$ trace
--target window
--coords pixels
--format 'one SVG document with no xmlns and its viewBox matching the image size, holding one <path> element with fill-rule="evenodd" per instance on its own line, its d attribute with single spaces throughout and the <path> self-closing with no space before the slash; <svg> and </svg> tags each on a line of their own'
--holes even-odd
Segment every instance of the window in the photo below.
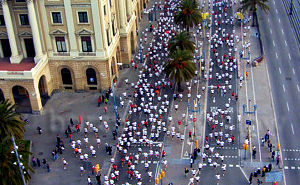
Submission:
<svg viewBox="0 0 300 185">
<path fill-rule="evenodd" d="M 105 4 L 103 8 L 104 10 L 104 15 L 106 15 L 106 8 Z"/>
<path fill-rule="evenodd" d="M 88 23 L 88 16 L 87 12 L 78 12 L 79 22 L 80 23 Z"/>
<path fill-rule="evenodd" d="M 20 21 L 21 25 L 29 25 L 29 23 L 28 14 L 20 14 L 19 17 L 20 17 Z"/>
<path fill-rule="evenodd" d="M 67 52 L 66 44 L 65 39 L 64 37 L 55 37 L 56 44 L 57 48 L 57 52 Z"/>
<path fill-rule="evenodd" d="M 112 7 L 112 3 L 111 0 L 109 0 L 110 7 Z"/>
<path fill-rule="evenodd" d="M 5 26 L 5 20 L 3 15 L 0 15 L 0 26 Z"/>
<path fill-rule="evenodd" d="M 16 2 L 26 2 L 26 0 L 16 0 Z"/>
<path fill-rule="evenodd" d="M 108 47 L 110 44 L 109 31 L 109 29 L 106 30 L 107 37 Z"/>
<path fill-rule="evenodd" d="M 61 13 L 59 12 L 52 12 L 52 22 L 55 23 L 62 23 Z"/>
<path fill-rule="evenodd" d="M 91 37 L 87 36 L 83 36 L 81 37 L 82 47 L 82 52 L 92 52 L 92 50 Z"/>
</svg>

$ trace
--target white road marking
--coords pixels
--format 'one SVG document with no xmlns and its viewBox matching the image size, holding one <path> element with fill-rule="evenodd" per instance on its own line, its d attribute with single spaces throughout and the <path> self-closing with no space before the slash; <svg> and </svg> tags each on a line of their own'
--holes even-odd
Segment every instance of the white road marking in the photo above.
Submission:
<svg viewBox="0 0 300 185">
<path fill-rule="evenodd" d="M 289 169 L 289 167 L 287 166 L 285 166 L 284 169 Z"/>
<path fill-rule="evenodd" d="M 284 32 L 282 28 L 281 31 L 283 35 L 284 33 Z"/>
<path fill-rule="evenodd" d="M 290 52 L 288 55 L 290 60 L 291 60 L 291 57 Z"/>
<path fill-rule="evenodd" d="M 273 45 L 275 48 L 275 41 L 273 39 Z"/>
<path fill-rule="evenodd" d="M 277 51 L 275 54 L 277 59 L 278 59 L 278 56 Z"/>
<path fill-rule="evenodd" d="M 281 22 L 280 18 L 279 20 L 278 18 L 279 24 Z"/>
<path fill-rule="evenodd" d="M 291 127 L 293 135 L 295 134 L 294 131 L 293 124 L 291 122 Z"/>
<path fill-rule="evenodd" d="M 272 30 L 270 28 L 270 32 L 272 35 Z"/>
<path fill-rule="evenodd" d="M 296 69 L 292 68 L 293 73 L 295 76 L 295 70 Z"/>
<path fill-rule="evenodd" d="M 294 165 L 293 167 L 292 165 L 291 169 L 295 169 Z"/>
<path fill-rule="evenodd" d="M 285 39 L 285 44 L 287 47 L 287 43 Z"/>
<path fill-rule="evenodd" d="M 278 10 L 277 9 L 275 10 L 278 15 Z"/>
<path fill-rule="evenodd" d="M 282 73 L 280 67 L 279 68 L 279 73 L 281 74 Z"/>
<path fill-rule="evenodd" d="M 286 92 L 286 90 L 284 84 L 282 85 L 284 92 Z"/>
<path fill-rule="evenodd" d="M 289 112 L 289 104 L 287 102 L 287 109 Z"/>
<path fill-rule="evenodd" d="M 300 89 L 298 84 L 297 83 L 297 89 L 299 93 L 300 91 Z"/>
</svg>

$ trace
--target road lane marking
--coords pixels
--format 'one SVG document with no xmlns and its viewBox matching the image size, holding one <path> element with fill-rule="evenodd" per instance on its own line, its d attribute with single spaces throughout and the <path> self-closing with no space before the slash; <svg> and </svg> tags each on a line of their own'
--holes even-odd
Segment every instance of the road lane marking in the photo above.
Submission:
<svg viewBox="0 0 300 185">
<path fill-rule="evenodd" d="M 276 8 L 275 10 L 278 15 L 278 10 Z"/>
<path fill-rule="evenodd" d="M 293 124 L 291 122 L 291 127 L 293 135 L 295 134 L 294 131 Z"/>
<path fill-rule="evenodd" d="M 284 33 L 284 32 L 282 28 L 281 31 L 283 35 Z"/>
<path fill-rule="evenodd" d="M 281 23 L 280 19 L 278 19 L 279 23 Z"/>
<path fill-rule="evenodd" d="M 284 92 L 286 91 L 285 88 L 284 84 L 282 85 Z"/>
<path fill-rule="evenodd" d="M 279 68 L 279 73 L 281 74 L 282 73 L 280 67 Z"/>
<path fill-rule="evenodd" d="M 285 44 L 287 47 L 287 43 L 285 39 Z"/>
<path fill-rule="evenodd" d="M 270 28 L 270 32 L 272 35 L 272 30 Z"/>
<path fill-rule="evenodd" d="M 273 39 L 273 45 L 275 48 L 275 41 Z"/>
<path fill-rule="evenodd" d="M 297 83 L 297 89 L 299 93 L 300 91 L 300 89 L 298 84 Z"/>
<path fill-rule="evenodd" d="M 277 59 L 278 59 L 278 56 L 277 51 L 275 54 Z"/>
<path fill-rule="evenodd" d="M 290 60 L 291 60 L 291 57 L 290 52 L 288 55 Z"/>
<path fill-rule="evenodd" d="M 289 104 L 287 102 L 287 108 L 288 112 L 290 109 L 289 108 Z"/>
<path fill-rule="evenodd" d="M 292 68 L 293 73 L 295 76 L 295 70 L 296 69 Z"/>
<path fill-rule="evenodd" d="M 270 21 L 268 17 L 268 19 L 268 24 Z"/>
</svg>

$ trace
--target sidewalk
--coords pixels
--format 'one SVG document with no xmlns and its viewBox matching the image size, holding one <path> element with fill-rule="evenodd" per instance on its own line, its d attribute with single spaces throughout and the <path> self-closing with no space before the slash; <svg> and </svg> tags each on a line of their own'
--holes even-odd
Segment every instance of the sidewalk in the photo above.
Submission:
<svg viewBox="0 0 300 185">
<path fill-rule="evenodd" d="M 249 74 L 247 78 L 242 87 L 239 91 L 239 114 L 241 115 L 240 128 L 240 151 L 241 165 L 243 166 L 247 176 L 248 176 L 258 168 L 262 169 L 262 167 L 271 163 L 274 171 L 280 170 L 276 164 L 276 162 L 271 161 L 271 154 L 268 147 L 266 142 L 263 147 L 261 144 L 261 138 L 263 138 L 268 130 L 271 132 L 270 139 L 273 146 L 272 150 L 276 151 L 275 158 L 276 158 L 278 152 L 277 148 L 278 144 L 278 139 L 274 115 L 274 109 L 271 98 L 271 94 L 268 76 L 267 71 L 267 67 L 265 61 L 262 61 L 257 67 L 253 67 L 252 60 L 260 56 L 260 48 L 259 41 L 255 34 L 257 32 L 257 28 L 251 27 L 247 34 L 246 42 L 250 41 L 251 45 L 251 51 L 250 64 L 246 64 L 246 70 Z M 250 120 L 251 124 L 250 128 L 251 142 L 247 151 L 246 161 L 244 159 L 244 150 L 242 149 L 242 145 L 247 137 L 248 129 L 246 124 L 246 120 Z M 243 114 L 243 105 L 247 107 L 247 110 L 254 111 L 254 105 L 257 105 L 257 109 L 256 114 Z M 256 158 L 251 155 L 253 146 L 255 146 L 257 151 Z M 283 185 L 283 182 L 278 183 Z"/>
</svg>

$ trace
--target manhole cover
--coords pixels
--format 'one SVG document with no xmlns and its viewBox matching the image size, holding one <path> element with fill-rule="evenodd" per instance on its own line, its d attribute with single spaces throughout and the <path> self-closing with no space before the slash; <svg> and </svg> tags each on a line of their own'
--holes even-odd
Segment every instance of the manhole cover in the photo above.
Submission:
<svg viewBox="0 0 300 185">
<path fill-rule="evenodd" d="M 43 155 L 43 152 L 39 152 L 38 155 Z"/>
<path fill-rule="evenodd" d="M 291 80 L 293 78 L 289 77 L 286 77 L 286 80 Z"/>
</svg>

